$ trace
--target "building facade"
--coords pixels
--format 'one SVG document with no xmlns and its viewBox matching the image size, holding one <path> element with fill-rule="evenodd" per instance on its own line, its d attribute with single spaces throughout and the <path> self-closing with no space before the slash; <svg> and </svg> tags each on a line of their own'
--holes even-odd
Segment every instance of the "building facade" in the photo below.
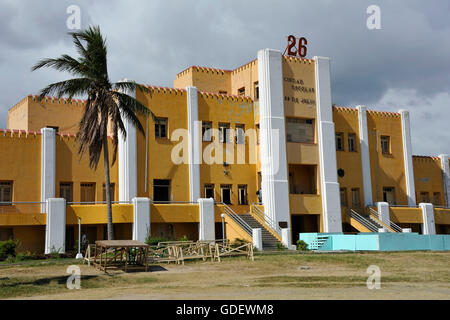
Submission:
<svg viewBox="0 0 450 320">
<path fill-rule="evenodd" d="M 127 123 L 127 139 L 120 139 L 118 161 L 110 170 L 114 203 L 113 214 L 117 238 L 132 239 L 136 224 L 136 199 L 150 199 L 150 235 L 177 239 L 185 235 L 190 238 L 253 238 L 247 227 L 257 225 L 266 230 L 276 239 L 286 244 L 294 243 L 302 232 L 374 232 L 374 227 L 388 231 L 406 231 L 447 234 L 450 230 L 450 173 L 448 156 L 426 157 L 412 155 L 409 112 L 401 109 L 398 113 L 374 111 L 364 106 L 342 107 L 333 105 L 330 80 L 330 59 L 322 57 L 303 59 L 284 56 L 278 51 L 266 49 L 259 51 L 256 59 L 234 70 L 225 70 L 193 66 L 176 75 L 173 88 L 148 86 L 152 93 L 131 92 L 156 115 L 156 119 L 140 117 L 146 134 L 142 134 Z M 76 134 L 85 101 L 49 98 L 39 101 L 36 96 L 28 96 L 8 111 L 8 129 L 0 130 L 0 239 L 14 238 L 21 241 L 23 249 L 42 251 L 49 231 L 48 199 L 65 198 L 65 248 L 71 248 L 76 241 L 78 217 L 90 242 L 104 238 L 106 221 L 104 174 L 101 159 L 97 171 L 89 169 L 87 157 L 79 158 Z M 212 223 L 205 224 L 199 199 L 214 198 Z M 221 213 L 225 213 L 226 235 L 221 232 Z"/>
</svg>

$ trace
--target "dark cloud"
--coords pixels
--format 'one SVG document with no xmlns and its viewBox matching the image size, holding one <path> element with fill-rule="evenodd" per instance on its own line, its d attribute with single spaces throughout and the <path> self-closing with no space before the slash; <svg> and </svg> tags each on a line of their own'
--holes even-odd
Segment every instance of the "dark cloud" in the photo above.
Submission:
<svg viewBox="0 0 450 320">
<path fill-rule="evenodd" d="M 364 104 L 370 108 L 394 111 L 403 108 L 411 110 L 413 125 L 413 138 L 415 153 L 450 153 L 450 140 L 445 133 L 447 124 L 439 122 L 423 125 L 436 117 L 448 119 L 450 99 L 447 94 L 450 81 L 450 8 L 448 0 L 428 2 L 418 0 L 386 1 L 349 0 L 295 1 L 239 1 L 235 0 L 219 1 L 200 0 L 192 1 L 59 1 L 12 1 L 0 0 L 0 75 L 0 85 L 4 91 L 0 98 L 0 126 L 5 126 L 7 109 L 29 93 L 35 93 L 46 84 L 66 77 L 51 71 L 30 72 L 30 67 L 41 57 L 56 57 L 63 53 L 75 54 L 66 27 L 66 8 L 72 4 L 80 5 L 82 12 L 82 27 L 92 24 L 99 24 L 107 38 L 109 50 L 109 70 L 112 79 L 117 80 L 124 77 L 132 78 L 140 82 L 171 87 L 177 73 L 192 64 L 231 69 L 256 58 L 257 49 L 270 48 L 284 51 L 287 35 L 307 36 L 308 41 L 308 56 L 330 56 L 332 65 L 332 86 L 333 102 L 340 105 Z M 381 30 L 370 30 L 366 28 L 367 6 L 377 4 L 381 9 Z"/>
</svg>

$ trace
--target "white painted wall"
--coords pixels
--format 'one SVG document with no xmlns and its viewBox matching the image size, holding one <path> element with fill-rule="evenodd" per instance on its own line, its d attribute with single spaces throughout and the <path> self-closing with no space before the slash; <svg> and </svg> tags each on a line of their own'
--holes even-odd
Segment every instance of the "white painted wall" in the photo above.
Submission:
<svg viewBox="0 0 450 320">
<path fill-rule="evenodd" d="M 136 127 L 128 120 L 124 116 L 122 118 L 126 131 L 126 138 L 119 132 L 118 154 L 119 176 L 119 201 L 130 201 L 135 197 L 137 197 L 137 152 Z M 129 96 L 136 97 L 136 92 L 128 92 Z M 128 79 L 124 79 L 121 81 L 133 81 Z"/>
<path fill-rule="evenodd" d="M 432 235 L 436 234 L 435 226 L 434 209 L 433 205 L 429 203 L 420 203 L 419 205 L 420 209 L 421 207 L 423 220 L 422 229 L 424 235 Z"/>
<path fill-rule="evenodd" d="M 450 174 L 449 159 L 449 155 L 447 154 L 441 154 L 439 156 L 441 160 L 442 177 L 443 177 L 444 190 L 445 206 L 450 207 Z"/>
<path fill-rule="evenodd" d="M 313 57 L 315 64 L 317 114 L 320 169 L 321 194 L 323 211 L 324 232 L 342 232 L 342 224 L 339 185 L 337 178 L 337 169 L 335 139 L 335 129 L 332 114 L 331 89 L 330 80 L 330 63 L 329 58 L 321 57 Z"/>
<path fill-rule="evenodd" d="M 66 223 L 66 203 L 65 199 L 61 198 L 48 198 L 47 201 L 46 230 L 45 235 L 45 254 L 49 254 L 53 252 L 65 253 L 65 245 Z"/>
<path fill-rule="evenodd" d="M 151 223 L 150 225 L 151 217 L 150 219 L 151 213 L 150 214 L 151 207 L 151 203 L 149 198 L 143 198 L 132 198 L 134 219 L 133 220 L 133 239 L 138 241 L 145 242 L 146 237 L 150 235 L 151 227 Z"/>
<path fill-rule="evenodd" d="M 263 250 L 262 237 L 262 232 L 261 228 L 253 228 L 252 231 L 253 245 L 258 251 L 262 251 Z"/>
<path fill-rule="evenodd" d="M 412 149 L 410 129 L 410 118 L 408 110 L 400 110 L 402 127 L 403 155 L 404 153 L 404 166 L 406 182 L 406 193 L 408 201 L 408 206 L 416 206 L 415 187 L 413 166 L 412 159 Z"/>
<path fill-rule="evenodd" d="M 282 72 L 282 56 L 280 51 L 268 49 L 259 50 L 258 52 L 259 101 L 260 113 L 260 150 L 262 185 L 262 200 L 265 210 L 265 214 L 278 224 L 282 221 L 290 225 L 289 194 L 286 148 L 284 104 L 283 77 Z"/>
<path fill-rule="evenodd" d="M 41 131 L 41 202 L 46 202 L 50 198 L 54 198 L 55 196 L 56 153 L 55 130 L 51 128 L 42 128 Z M 46 204 L 42 203 L 41 206 L 41 212 L 46 212 Z"/>
<path fill-rule="evenodd" d="M 188 86 L 190 87 L 186 87 L 187 93 L 188 121 L 189 141 L 188 140 L 189 156 L 189 181 L 190 201 L 195 202 L 200 198 L 200 169 L 202 146 L 200 122 L 198 120 L 198 91 L 196 87 Z"/>
<path fill-rule="evenodd" d="M 377 202 L 376 205 L 377 205 L 377 209 L 379 216 L 380 220 L 387 225 L 390 226 L 390 210 L 389 203 L 385 202 Z"/>
<path fill-rule="evenodd" d="M 199 207 L 199 240 L 215 240 L 215 230 L 214 209 L 214 199 L 210 198 L 205 199 L 205 198 L 198 199 Z"/>
<path fill-rule="evenodd" d="M 365 206 L 370 206 L 373 202 L 372 195 L 371 172 L 370 164 L 369 147 L 369 137 L 367 121 L 367 110 L 365 106 L 360 105 L 356 107 L 358 111 L 359 130 L 360 140 L 360 149 L 362 168 L 363 182 L 364 198 L 364 202 Z"/>
</svg>

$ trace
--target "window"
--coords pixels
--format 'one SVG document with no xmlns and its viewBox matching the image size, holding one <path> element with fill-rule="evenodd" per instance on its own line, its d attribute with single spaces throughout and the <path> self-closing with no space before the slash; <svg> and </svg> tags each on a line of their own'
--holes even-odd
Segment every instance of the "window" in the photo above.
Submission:
<svg viewBox="0 0 450 320">
<path fill-rule="evenodd" d="M 383 190 L 383 200 L 384 202 L 388 202 L 390 205 L 394 205 L 396 204 L 395 197 L 395 189 L 392 187 L 384 187 Z"/>
<path fill-rule="evenodd" d="M 313 119 L 286 118 L 286 130 L 287 136 L 286 138 L 288 142 L 310 143 L 314 143 L 314 128 Z"/>
<path fill-rule="evenodd" d="M 241 87 L 243 88 L 239 88 L 238 91 L 238 96 L 245 96 L 245 87 Z"/>
<path fill-rule="evenodd" d="M 95 183 L 81 183 L 81 190 L 80 194 L 81 202 L 95 202 Z"/>
<path fill-rule="evenodd" d="M 239 185 L 238 187 L 239 205 L 246 205 L 248 204 L 247 199 L 247 185 Z"/>
<path fill-rule="evenodd" d="M 226 204 L 231 204 L 231 185 L 221 185 L 221 194 L 222 202 Z"/>
<path fill-rule="evenodd" d="M 57 126 L 46 126 L 46 128 L 50 128 L 55 130 L 56 133 L 59 132 L 59 127 Z"/>
<path fill-rule="evenodd" d="M 340 188 L 340 198 L 341 206 L 342 206 L 346 207 L 347 205 L 347 201 L 346 188 Z"/>
<path fill-rule="evenodd" d="M 256 82 L 254 84 L 254 91 L 255 97 L 255 101 L 259 100 L 259 84 L 260 83 Z"/>
<path fill-rule="evenodd" d="M 256 124 L 255 129 L 256 129 L 256 133 L 257 137 L 256 136 L 257 142 L 258 145 L 260 142 L 260 125 L 258 124 Z"/>
<path fill-rule="evenodd" d="M 208 141 L 208 142 L 212 141 L 211 129 L 212 127 L 212 122 L 207 122 L 203 121 L 202 124 L 202 137 L 203 141 Z"/>
<path fill-rule="evenodd" d="M 440 192 L 434 192 L 433 195 L 433 199 L 432 201 L 433 205 L 437 206 L 441 205 L 441 197 Z"/>
<path fill-rule="evenodd" d="M 430 201 L 429 192 L 421 192 L 420 195 L 420 202 L 423 203 L 430 203 Z"/>
<path fill-rule="evenodd" d="M 227 93 L 227 91 L 223 91 L 219 90 L 219 94 L 224 95 L 228 94 Z"/>
<path fill-rule="evenodd" d="M 390 145 L 390 137 L 388 136 L 381 136 L 381 150 L 383 154 L 391 154 Z"/>
<path fill-rule="evenodd" d="M 230 135 L 230 124 L 228 123 L 219 123 L 219 141 L 220 143 L 224 143 L 231 142 Z"/>
<path fill-rule="evenodd" d="M 158 138 L 167 138 L 167 119 L 165 118 L 156 118 L 155 121 L 155 137 Z"/>
<path fill-rule="evenodd" d="M 336 133 L 336 150 L 339 151 L 344 151 L 344 139 L 343 141 L 344 134 L 342 133 Z"/>
<path fill-rule="evenodd" d="M 10 181 L 0 181 L 0 202 L 12 202 L 12 187 L 13 183 Z"/>
<path fill-rule="evenodd" d="M 360 191 L 359 188 L 352 188 L 351 192 L 352 194 L 352 207 L 357 208 L 361 207 L 360 195 Z"/>
<path fill-rule="evenodd" d="M 170 201 L 170 180 L 168 180 L 154 179 L 153 184 L 153 200 L 156 201 Z"/>
<path fill-rule="evenodd" d="M 214 199 L 214 185 L 212 184 L 205 184 L 204 191 L 205 189 L 205 198 L 210 198 Z"/>
<path fill-rule="evenodd" d="M 110 189 L 111 201 L 114 201 L 115 188 L 115 184 L 114 183 L 110 183 Z M 102 190 L 103 196 L 103 201 L 106 201 L 106 187 L 104 183 L 103 186 Z"/>
<path fill-rule="evenodd" d="M 245 125 L 241 124 L 236 124 L 236 134 L 235 141 L 236 139 L 236 144 L 245 144 Z"/>
<path fill-rule="evenodd" d="M 60 198 L 64 198 L 66 201 L 67 202 L 72 202 L 73 200 L 73 184 L 71 183 L 60 183 Z"/>
<path fill-rule="evenodd" d="M 357 151 L 356 142 L 356 134 L 351 133 L 353 134 L 348 134 L 348 148 L 349 152 L 355 152 Z"/>
</svg>

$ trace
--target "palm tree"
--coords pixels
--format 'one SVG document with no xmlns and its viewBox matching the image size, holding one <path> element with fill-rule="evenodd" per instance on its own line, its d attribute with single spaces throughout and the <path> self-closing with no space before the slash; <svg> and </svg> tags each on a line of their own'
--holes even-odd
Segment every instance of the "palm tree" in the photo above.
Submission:
<svg viewBox="0 0 450 320">
<path fill-rule="evenodd" d="M 75 78 L 51 84 L 40 91 L 40 100 L 51 94 L 56 94 L 59 98 L 67 95 L 70 102 L 73 96 L 87 96 L 86 106 L 79 125 L 78 139 L 80 160 L 86 150 L 88 150 L 90 168 L 96 170 L 103 149 L 104 158 L 107 211 L 107 224 L 108 240 L 114 240 L 112 217 L 108 146 L 108 122 L 111 122 L 112 143 L 114 148 L 112 166 L 116 160 L 119 130 L 125 138 L 126 132 L 122 118 L 128 119 L 144 135 L 144 130 L 136 114 L 154 117 L 153 113 L 144 105 L 124 92 L 139 90 L 145 92 L 150 93 L 149 89 L 134 82 L 127 81 L 114 83 L 110 82 L 108 75 L 107 62 L 107 51 L 106 42 L 102 35 L 98 26 L 94 26 L 82 31 L 69 33 L 80 56 L 78 60 L 66 54 L 56 59 L 43 59 L 32 67 L 32 71 L 45 67 L 51 68 L 61 71 L 70 73 Z"/>
</svg>

